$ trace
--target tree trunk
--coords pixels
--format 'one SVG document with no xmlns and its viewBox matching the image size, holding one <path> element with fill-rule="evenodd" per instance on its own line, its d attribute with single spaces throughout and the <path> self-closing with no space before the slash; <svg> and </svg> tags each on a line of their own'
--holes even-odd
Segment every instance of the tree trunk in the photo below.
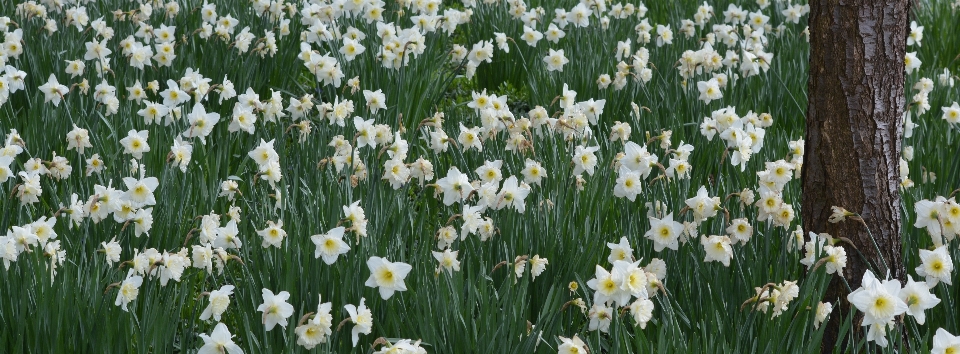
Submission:
<svg viewBox="0 0 960 354">
<path fill-rule="evenodd" d="M 904 65 L 910 0 L 810 0 L 810 51 L 805 153 L 802 174 L 802 217 L 804 231 L 848 238 L 858 250 L 847 244 L 848 263 L 843 275 L 853 289 L 859 287 L 864 272 L 870 268 L 864 258 L 884 277 L 888 269 L 892 277 L 903 278 L 905 274 L 901 257 L 900 227 L 899 165 L 903 128 L 905 71 Z M 848 291 L 839 277 L 833 277 L 824 300 L 839 304 L 832 314 L 822 342 L 822 352 L 831 352 L 837 345 L 844 346 L 837 338 L 840 323 L 851 306 L 846 300 Z M 832 206 L 838 206 L 861 215 L 869 231 L 859 222 L 849 220 L 834 224 L 828 222 Z M 853 322 L 859 333 L 862 315 Z"/>
</svg>

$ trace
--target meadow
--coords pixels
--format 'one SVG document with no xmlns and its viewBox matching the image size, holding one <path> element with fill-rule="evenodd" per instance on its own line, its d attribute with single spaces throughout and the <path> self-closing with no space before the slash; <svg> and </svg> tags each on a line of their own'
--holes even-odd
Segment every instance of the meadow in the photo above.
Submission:
<svg viewBox="0 0 960 354">
<path fill-rule="evenodd" d="M 857 310 L 841 314 L 837 299 L 824 298 L 828 284 L 858 252 L 836 236 L 802 231 L 800 203 L 809 54 L 806 1 L 774 0 L 250 0 L 14 0 L 0 2 L 0 260 L 0 352 L 11 353 L 720 353 L 819 353 L 827 317 L 841 316 L 840 337 L 850 351 L 960 353 L 960 285 L 950 281 L 959 255 L 960 207 L 954 198 L 960 187 L 960 86 L 960 1 L 916 1 L 907 51 L 907 111 L 901 172 L 903 261 L 911 280 L 895 283 L 880 273 L 861 284 L 849 284 Z M 857 222 L 856 216 L 838 210 L 836 222 Z"/>
</svg>

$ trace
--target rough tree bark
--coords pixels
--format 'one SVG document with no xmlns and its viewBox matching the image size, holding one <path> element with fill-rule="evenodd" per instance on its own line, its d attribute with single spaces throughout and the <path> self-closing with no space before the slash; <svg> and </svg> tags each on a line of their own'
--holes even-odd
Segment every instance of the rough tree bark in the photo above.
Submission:
<svg viewBox="0 0 960 354">
<path fill-rule="evenodd" d="M 904 87 L 905 79 L 904 65 L 910 0 L 811 0 L 809 24 L 810 36 L 810 50 L 805 153 L 802 177 L 802 209 L 803 227 L 806 232 L 823 233 L 848 238 L 863 255 L 883 273 L 885 261 L 892 277 L 904 278 L 901 256 L 900 229 L 899 163 L 902 135 L 902 119 L 905 107 Z M 829 321 L 822 344 L 823 352 L 831 352 L 839 344 L 837 334 L 841 320 L 852 306 L 846 300 L 848 291 L 838 276 L 830 284 L 825 301 L 839 303 Z M 869 268 L 857 251 L 846 245 L 849 263 L 843 273 L 851 287 L 858 288 L 865 271 Z M 828 222 L 832 206 L 838 206 L 861 215 L 870 232 L 860 222 L 848 221 L 833 224 Z M 855 319 L 855 325 L 859 331 L 860 319 Z"/>
</svg>

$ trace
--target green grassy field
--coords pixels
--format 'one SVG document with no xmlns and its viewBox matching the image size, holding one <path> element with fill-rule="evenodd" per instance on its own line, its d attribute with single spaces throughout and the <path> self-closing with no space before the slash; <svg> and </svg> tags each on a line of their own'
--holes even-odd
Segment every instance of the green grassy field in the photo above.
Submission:
<svg viewBox="0 0 960 354">
<path fill-rule="evenodd" d="M 1 353 L 131 353 L 220 352 L 205 344 L 221 322 L 244 353 L 413 351 L 413 342 L 428 353 L 565 353 L 573 347 L 595 353 L 691 352 L 700 353 L 819 352 L 824 329 L 817 313 L 826 291 L 830 266 L 805 267 L 800 215 L 802 153 L 790 145 L 803 138 L 809 46 L 804 35 L 807 14 L 790 23 L 786 9 L 803 13 L 801 5 L 780 1 L 659 1 L 608 3 L 566 0 L 258 1 L 37 1 L 0 2 L 5 72 L 0 84 L 0 233 L 0 349 Z M 922 42 L 907 47 L 923 64 L 907 77 L 908 102 L 924 78 L 928 105 L 911 104 L 912 135 L 905 138 L 903 205 L 903 257 L 908 273 L 919 282 L 920 251 L 936 247 L 927 230 L 915 227 L 917 201 L 952 197 L 960 179 L 958 127 L 946 121 L 944 108 L 959 100 L 960 44 L 960 8 L 945 1 L 917 1 L 912 18 L 924 28 Z M 960 285 L 942 282 L 929 290 L 940 300 L 921 323 L 907 315 L 889 331 L 886 352 L 931 352 L 938 328 L 960 336 Z M 855 353 L 876 346 L 838 306 L 829 316 L 842 316 L 841 337 Z M 201 319 L 213 292 L 227 285 L 234 287 L 220 319 Z M 331 265 L 319 253 L 340 226 L 347 249 Z M 292 314 L 264 304 L 263 289 L 288 293 Z M 352 338 L 368 322 L 352 318 L 345 306 L 363 303 L 371 310 L 372 330 Z M 698 86 L 720 75 L 722 98 L 704 101 Z M 455 189 L 446 181 L 454 167 L 473 185 Z M 727 228 L 736 222 L 753 228 L 740 243 Z M 556 11 L 588 10 L 580 27 L 574 14 L 555 22 Z M 951 268 L 960 255 L 955 239 L 944 243 Z M 624 237 L 630 248 L 619 263 L 611 247 Z M 130 144 L 129 132 L 144 132 L 149 150 Z M 456 253 L 457 271 L 442 266 L 444 248 Z M 616 273 L 614 290 L 595 280 L 607 270 Z M 732 114 L 708 139 L 705 118 L 726 119 Z M 568 62 L 555 71 L 548 57 L 560 49 Z M 366 49 L 354 57 L 343 47 L 350 37 Z M 77 146 L 76 127 L 86 130 L 90 144 L 81 151 Z M 673 42 L 659 45 L 660 25 L 670 27 Z M 668 232 L 676 247 L 655 242 L 664 224 Z M 169 112 L 149 122 L 149 102 Z M 725 14 L 732 4 L 742 7 L 742 23 Z M 409 264 L 379 269 L 378 258 Z M 634 161 L 637 146 L 657 157 Z M 530 177 L 529 163 L 539 164 L 542 180 Z M 104 168 L 88 175 L 94 153 Z M 758 202 L 775 199 L 771 216 Z M 266 142 L 271 142 L 275 155 L 262 159 Z M 524 31 L 543 35 L 533 47 Z M 181 100 L 170 99 L 171 83 L 178 87 Z M 366 93 L 381 90 L 381 107 Z M 552 42 L 551 23 L 565 35 Z M 305 336 L 319 342 L 312 350 L 303 346 Z M 330 316 L 317 315 L 319 296 Z M 950 222 L 949 201 L 941 206 L 944 219 Z M 741 64 L 760 53 L 756 68 Z M 757 174 L 786 178 L 776 184 Z M 221 191 L 234 181 L 233 198 Z M 751 303 L 761 287 L 767 297 Z M 49 84 L 51 73 L 65 89 Z M 820 246 L 813 263 L 826 256 Z M 283 233 L 269 233 L 281 221 Z M 660 223 L 669 213 L 676 223 Z M 606 74 L 609 87 L 597 83 Z"/>
</svg>

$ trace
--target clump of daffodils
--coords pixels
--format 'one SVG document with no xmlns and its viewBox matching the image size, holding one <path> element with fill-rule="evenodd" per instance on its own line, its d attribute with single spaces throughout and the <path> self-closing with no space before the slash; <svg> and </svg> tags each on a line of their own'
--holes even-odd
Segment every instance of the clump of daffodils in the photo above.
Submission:
<svg viewBox="0 0 960 354">
<path fill-rule="evenodd" d="M 862 325 L 869 327 L 867 339 L 875 342 L 884 348 L 887 344 L 886 335 L 887 327 L 892 327 L 894 318 L 908 310 L 908 305 L 897 296 L 900 291 L 900 282 L 895 279 L 880 280 L 868 269 L 863 277 L 861 287 L 850 293 L 847 298 L 857 309 L 864 313 L 864 319 Z"/>
<path fill-rule="evenodd" d="M 330 302 L 322 303 L 322 296 L 318 296 L 318 306 L 317 311 L 304 315 L 295 331 L 298 337 L 297 344 L 302 346 L 308 350 L 312 349 L 319 344 L 326 343 L 330 335 L 332 334 L 333 318 L 331 314 L 332 306 Z"/>
<path fill-rule="evenodd" d="M 785 281 L 779 284 L 769 283 L 762 287 L 755 287 L 757 295 L 747 300 L 741 307 L 750 306 L 753 310 L 758 310 L 764 313 L 771 311 L 773 318 L 780 316 L 788 307 L 791 302 L 799 296 L 799 287 L 796 281 Z"/>
<path fill-rule="evenodd" d="M 594 278 L 588 281 L 587 286 L 594 291 L 594 304 L 589 313 L 591 321 L 589 330 L 599 330 L 606 333 L 612 318 L 613 306 L 620 308 L 629 308 L 637 326 L 645 328 L 647 322 L 651 319 L 654 305 L 650 299 L 660 290 L 666 271 L 665 267 L 659 259 L 654 259 L 645 267 L 639 267 L 640 261 L 613 260 L 612 269 L 608 270 L 597 264 Z"/>
<path fill-rule="evenodd" d="M 206 328 L 199 353 L 243 353 L 223 320 L 255 314 L 268 332 L 297 314 L 297 344 L 309 350 L 331 340 L 332 332 L 349 323 L 354 347 L 387 312 L 373 312 L 364 302 L 344 305 L 347 315 L 334 330 L 334 303 L 318 300 L 316 311 L 296 292 L 262 290 L 256 312 L 239 299 L 250 299 L 241 286 L 194 287 L 196 279 L 220 279 L 228 262 L 248 253 L 257 261 L 263 252 L 291 258 L 306 241 L 301 226 L 304 195 L 341 207 L 342 215 L 309 214 L 322 229 L 309 231 L 314 258 L 304 257 L 304 266 L 339 272 L 364 263 L 370 274 L 363 284 L 387 300 L 424 280 L 443 281 L 472 278 L 477 259 L 476 244 L 500 236 L 505 241 L 537 224 L 600 193 L 613 194 L 610 203 L 618 210 L 646 209 L 648 225 L 626 228 L 618 243 L 606 235 L 589 235 L 611 251 L 584 288 L 568 282 L 573 304 L 590 320 L 586 330 L 608 332 L 616 313 L 627 314 L 641 331 L 654 318 L 654 297 L 666 290 L 667 262 L 654 258 L 644 267 L 636 256 L 652 250 L 672 261 L 694 251 L 693 261 L 729 266 L 740 246 L 782 227 L 789 252 L 803 245 L 802 265 L 843 276 L 849 247 L 830 235 L 791 231 L 797 217 L 790 183 L 802 174 L 805 141 L 797 139 L 771 161 L 756 161 L 770 137 L 780 137 L 772 116 L 733 105 L 739 89 L 762 79 L 773 64 L 776 39 L 792 32 L 809 37 L 809 31 L 784 25 L 800 23 L 810 6 L 784 3 L 771 15 L 770 0 L 718 9 L 705 2 L 689 17 L 670 23 L 653 23 L 644 4 L 583 0 L 564 8 L 533 7 L 522 1 L 464 0 L 452 8 L 440 0 L 250 1 L 246 8 L 209 3 L 183 9 L 178 1 L 141 1 L 109 13 L 80 1 L 19 2 L 10 17 L 0 15 L 0 109 L 19 113 L 27 100 L 50 112 L 40 129 L 51 137 L 28 142 L 12 128 L 0 146 L 0 183 L 17 214 L 0 237 L 0 256 L 6 270 L 31 269 L 35 260 L 54 280 L 76 253 L 73 231 L 105 237 L 91 241 L 107 267 L 118 267 L 115 305 L 134 313 L 140 289 L 154 284 L 204 291 L 197 299 Z M 951 285 L 954 266 L 949 245 L 960 232 L 960 207 L 952 196 L 917 201 L 915 225 L 932 237 L 933 248 L 920 250 L 915 281 L 878 280 L 870 271 L 848 300 L 864 313 L 869 339 L 884 346 L 893 318 L 910 315 L 920 324 L 940 300 L 931 291 L 941 282 Z M 502 89 L 474 91 L 454 108 L 441 104 L 427 118 L 406 116 L 431 103 L 387 84 L 416 84 L 444 73 L 469 80 L 505 59 L 527 61 L 528 69 L 551 78 L 555 92 L 537 92 L 518 98 Z M 651 85 L 673 84 L 708 116 L 697 123 L 707 145 L 645 116 L 664 113 L 630 102 L 633 111 L 622 117 L 624 93 L 647 91 Z M 953 87 L 955 76 L 946 69 L 935 79 L 921 78 L 916 81 L 902 127 L 908 139 L 922 116 L 930 110 L 934 89 Z M 398 205 L 417 207 L 409 212 L 426 222 L 425 247 L 406 247 L 398 254 L 386 241 L 406 230 L 379 214 Z M 535 246 L 505 264 L 515 285 L 529 269 L 530 282 L 570 270 Z M 587 32 L 601 33 L 623 28 L 634 30 L 595 56 L 604 69 L 585 79 L 573 75 L 592 62 L 568 46 Z M 798 281 L 761 286 L 745 305 L 776 317 L 787 311 L 799 293 Z M 730 186 L 730 180 L 697 181 L 694 155 L 707 154 L 751 174 L 744 185 Z M 49 46 L 36 44 L 36 38 L 58 40 L 58 32 L 83 37 L 72 49 L 57 50 L 51 71 L 21 64 Z M 297 85 L 287 87 L 229 68 L 270 57 Z M 164 197 L 201 188 L 196 205 L 212 205 L 206 215 L 181 215 Z M 458 28 L 487 25 L 489 11 L 500 8 L 508 24 L 490 36 L 463 41 Z M 375 339 L 376 353 L 425 353 L 419 339 Z M 224 77 L 211 78 L 190 66 L 199 47 L 205 57 L 223 57 Z M 920 149 L 905 145 L 899 165 L 903 188 L 914 185 L 908 171 Z M 653 75 L 666 48 L 678 53 L 674 75 Z M 588 345 L 577 336 L 559 338 L 559 353 L 588 353 Z M 960 349 L 960 340 L 941 329 L 934 337 L 934 350 Z M 951 128 L 960 125 L 960 105 L 943 103 L 941 117 Z M 911 22 L 906 45 L 920 47 L 925 27 Z M 834 305 L 822 301 L 815 307 L 815 327 L 827 319 Z M 914 51 L 905 55 L 905 72 L 921 70 L 921 58 Z M 314 172 L 304 170 L 301 158 L 324 149 Z M 857 214 L 835 206 L 831 221 L 862 220 Z M 261 248 L 241 249 L 254 231 L 261 239 Z M 935 183 L 935 174 L 923 168 L 922 184 Z M 186 235 L 171 231 L 170 221 L 186 227 Z M 385 247 L 387 253 L 374 257 L 369 250 Z M 643 231 L 644 245 L 630 245 Z M 175 248 L 158 247 L 177 237 Z M 180 21 L 199 12 L 198 21 Z"/>
<path fill-rule="evenodd" d="M 914 223 L 914 227 L 924 229 L 933 241 L 934 245 L 939 246 L 953 241 L 960 232 L 960 206 L 954 198 L 937 197 L 933 200 L 926 199 L 918 201 L 914 204 L 914 209 L 916 213 L 916 218 Z"/>
<path fill-rule="evenodd" d="M 847 263 L 847 256 L 845 248 L 839 244 L 840 240 L 825 233 L 817 234 L 810 232 L 808 242 L 804 244 L 805 256 L 800 262 L 809 269 L 815 269 L 821 266 L 825 266 L 826 274 L 837 274 L 842 276 Z"/>
</svg>

